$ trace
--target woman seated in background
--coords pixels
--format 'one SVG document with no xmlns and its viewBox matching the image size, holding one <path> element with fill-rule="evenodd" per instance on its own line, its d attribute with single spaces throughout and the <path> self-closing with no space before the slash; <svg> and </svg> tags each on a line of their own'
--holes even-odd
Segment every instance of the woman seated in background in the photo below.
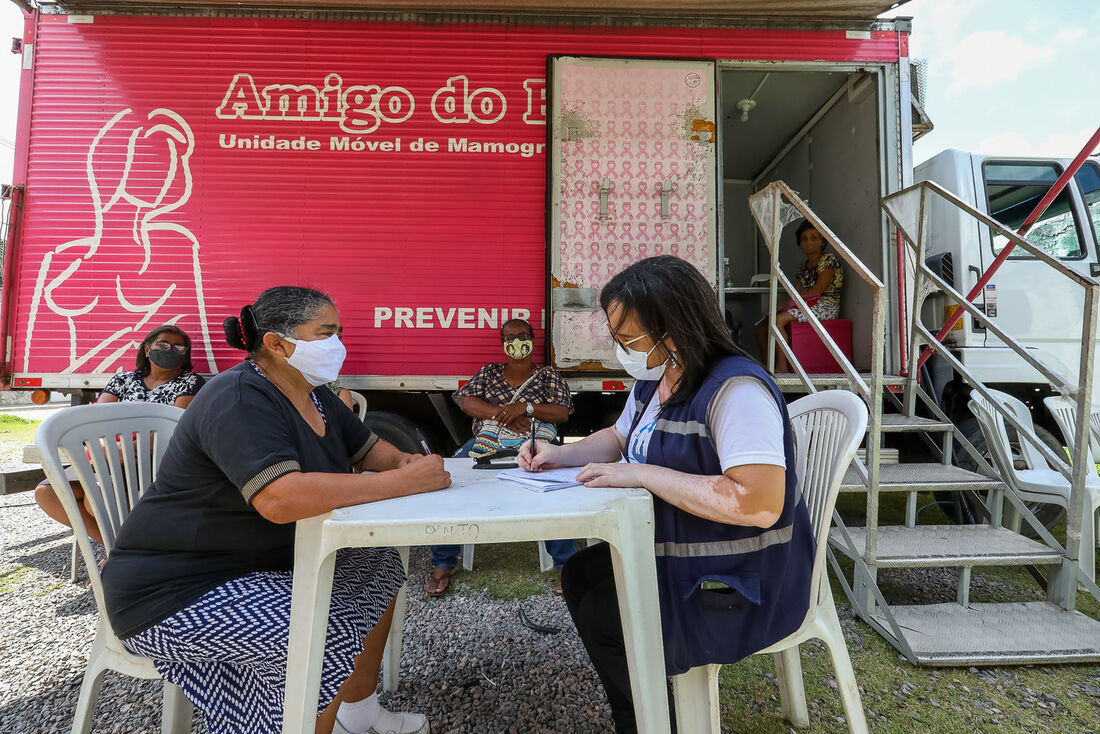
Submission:
<svg viewBox="0 0 1100 734">
<path fill-rule="evenodd" d="M 585 466 L 576 476 L 589 487 L 644 488 L 653 494 L 658 592 L 666 672 L 671 676 L 708 663 L 731 663 L 764 648 L 796 630 L 807 612 L 815 542 L 806 506 L 797 492 L 793 440 L 784 398 L 768 373 L 733 343 L 709 283 L 692 264 L 670 255 L 643 259 L 612 278 L 599 294 L 620 364 L 636 381 L 617 424 L 565 446 L 538 443 L 534 456 L 529 442 L 520 449 L 519 465 L 532 471 L 563 466 Z M 610 548 L 605 542 L 579 551 L 563 566 L 564 599 L 606 692 L 618 733 L 637 731 Z"/>
<path fill-rule="evenodd" d="M 825 252 L 826 243 L 822 235 L 809 221 L 803 220 L 795 231 L 795 239 L 806 258 L 796 272 L 794 283 L 798 291 L 819 321 L 833 320 L 839 317 L 840 298 L 844 280 L 844 272 L 839 258 L 834 254 Z M 807 322 L 807 318 L 792 300 L 779 306 L 774 322 L 782 333 L 787 344 L 791 343 L 790 326 L 793 322 Z M 768 318 L 762 318 L 757 324 L 757 340 L 762 360 L 766 359 L 770 327 Z M 775 373 L 791 372 L 790 364 L 781 348 L 777 347 L 775 351 Z"/>
<path fill-rule="evenodd" d="M 96 403 L 129 402 L 150 402 L 186 408 L 204 384 L 204 379 L 193 371 L 191 359 L 191 340 L 187 333 L 173 325 L 164 325 L 149 331 L 137 349 L 135 370 L 114 374 L 97 399 Z M 69 522 L 62 506 L 47 479 L 36 487 L 35 501 L 49 517 L 68 526 Z M 91 504 L 85 501 L 83 489 L 72 472 L 66 472 L 82 514 L 84 524 L 91 538 L 102 544 L 102 536 L 93 515 Z"/>
<path fill-rule="evenodd" d="M 181 418 L 153 482 L 123 524 L 102 574 L 107 614 L 114 631 L 129 651 L 150 658 L 165 680 L 178 684 L 200 712 L 211 734 L 274 734 L 281 731 L 286 677 L 296 521 L 342 507 L 445 488 L 451 483 L 440 456 L 406 454 L 374 435 L 326 386 L 338 377 L 345 355 L 338 312 L 327 295 L 307 288 L 286 286 L 268 289 L 224 325 L 228 344 L 249 354 L 242 363 L 214 377 Z M 348 548 L 336 554 L 320 688 L 317 734 L 428 734 L 425 716 L 387 712 L 375 693 L 395 597 L 406 577 L 395 548 Z"/>
<path fill-rule="evenodd" d="M 490 363 L 481 368 L 476 375 L 453 394 L 453 399 L 462 411 L 473 418 L 473 437 L 456 452 L 455 457 L 479 455 L 507 446 L 501 442 L 501 433 L 517 436 L 514 443 L 517 447 L 530 432 L 533 420 L 544 439 L 556 438 L 556 425 L 566 422 L 573 406 L 567 383 L 552 367 L 535 364 L 532 358 L 534 339 L 532 326 L 523 319 L 511 319 L 501 326 L 500 336 L 506 362 Z M 427 596 L 435 598 L 448 593 L 450 578 L 455 573 L 460 545 L 431 546 L 433 570 L 426 585 Z M 545 544 L 559 574 L 563 564 L 576 550 L 575 540 L 547 540 Z M 554 590 L 557 595 L 561 595 L 560 574 Z"/>
</svg>

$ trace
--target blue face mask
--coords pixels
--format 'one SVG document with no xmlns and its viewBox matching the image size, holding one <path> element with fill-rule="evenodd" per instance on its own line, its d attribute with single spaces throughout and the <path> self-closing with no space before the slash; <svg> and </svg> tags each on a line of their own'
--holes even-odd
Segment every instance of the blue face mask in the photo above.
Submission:
<svg viewBox="0 0 1100 734">
<path fill-rule="evenodd" d="M 324 339 L 307 340 L 286 336 L 282 338 L 296 345 L 294 351 L 287 359 L 288 364 L 298 370 L 307 381 L 315 387 L 335 381 L 338 377 L 343 363 L 346 357 L 346 349 L 338 336 L 334 334 Z"/>
</svg>

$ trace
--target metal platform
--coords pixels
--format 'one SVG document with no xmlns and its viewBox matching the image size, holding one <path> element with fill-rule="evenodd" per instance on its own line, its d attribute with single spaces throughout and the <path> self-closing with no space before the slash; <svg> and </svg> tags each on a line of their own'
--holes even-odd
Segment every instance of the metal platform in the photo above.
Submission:
<svg viewBox="0 0 1100 734">
<path fill-rule="evenodd" d="M 912 528 L 901 526 L 883 526 L 878 529 L 876 563 L 879 568 L 989 566 L 1044 565 L 1060 563 L 1063 557 L 1061 553 L 1043 544 L 1007 529 L 982 525 L 926 525 Z M 862 527 L 847 527 L 858 553 L 865 547 L 866 529 Z M 830 533 L 830 546 L 852 558 L 852 551 L 844 544 L 839 530 L 833 529 Z"/>
<path fill-rule="evenodd" d="M 922 431 L 933 432 L 945 432 L 953 429 L 953 423 L 915 416 L 911 417 L 895 413 L 884 413 L 881 417 L 881 430 L 885 433 L 910 432 Z"/>
<path fill-rule="evenodd" d="M 937 491 L 968 490 L 975 491 L 986 491 L 1003 485 L 1000 481 L 950 465 L 935 463 L 905 463 L 901 464 L 881 464 L 879 468 L 879 492 Z M 849 468 L 844 477 L 841 488 L 841 492 L 866 492 L 866 486 L 854 469 Z"/>
<path fill-rule="evenodd" d="M 1100 662 L 1100 623 L 1079 612 L 1068 612 L 1049 602 L 1026 602 L 959 605 L 952 603 L 910 606 L 892 605 L 891 610 L 918 664 L 937 666 L 1027 664 L 1055 662 Z M 874 613 L 869 621 L 887 637 L 893 637 L 882 613 Z"/>
</svg>

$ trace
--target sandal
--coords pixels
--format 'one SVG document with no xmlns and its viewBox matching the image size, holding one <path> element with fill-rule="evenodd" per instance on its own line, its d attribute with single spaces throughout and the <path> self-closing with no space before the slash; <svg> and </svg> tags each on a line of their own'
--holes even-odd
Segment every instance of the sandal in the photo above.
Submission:
<svg viewBox="0 0 1100 734">
<path fill-rule="evenodd" d="M 561 597 L 563 596 L 562 578 L 560 570 L 557 574 L 557 580 L 555 588 L 553 590 L 554 595 Z"/>
<path fill-rule="evenodd" d="M 431 598 L 438 598 L 444 596 L 448 591 L 451 576 L 455 573 L 455 569 L 448 569 L 434 568 L 430 576 L 425 589 L 427 596 Z"/>
</svg>

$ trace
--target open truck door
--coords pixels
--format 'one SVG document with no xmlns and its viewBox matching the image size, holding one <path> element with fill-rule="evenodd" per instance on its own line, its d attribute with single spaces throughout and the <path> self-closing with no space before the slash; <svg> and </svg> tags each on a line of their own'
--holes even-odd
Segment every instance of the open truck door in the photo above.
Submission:
<svg viewBox="0 0 1100 734">
<path fill-rule="evenodd" d="M 1062 276 L 1019 248 L 1003 264 L 983 293 L 985 310 L 1013 336 L 1036 352 L 1048 365 L 1061 373 L 1078 380 L 1080 345 L 1080 315 L 1085 304 L 1082 289 L 1070 286 Z M 1058 195 L 1026 236 L 1030 242 L 1084 277 L 1095 277 L 1098 272 L 1097 232 L 1100 195 L 1100 166 L 1088 160 L 1065 189 Z M 977 203 L 994 218 L 1015 231 L 1064 170 L 1065 160 L 1005 159 L 976 155 L 972 157 L 974 181 L 981 182 L 985 200 Z M 1004 366 L 994 357 L 984 381 L 995 382 L 1043 381 L 1039 376 L 1010 357 Z M 981 226 L 980 249 L 983 272 L 1006 245 L 1007 239 Z M 990 332 L 985 337 L 985 347 L 1003 347 L 1002 342 Z"/>
<path fill-rule="evenodd" d="M 548 203 L 550 361 L 556 369 L 582 371 L 618 367 L 598 299 L 599 290 L 610 278 L 630 264 L 650 256 L 669 253 L 689 261 L 717 288 L 717 247 L 716 202 L 717 168 L 715 63 L 706 61 L 632 59 L 559 56 L 550 58 L 550 145 Z"/>
</svg>

